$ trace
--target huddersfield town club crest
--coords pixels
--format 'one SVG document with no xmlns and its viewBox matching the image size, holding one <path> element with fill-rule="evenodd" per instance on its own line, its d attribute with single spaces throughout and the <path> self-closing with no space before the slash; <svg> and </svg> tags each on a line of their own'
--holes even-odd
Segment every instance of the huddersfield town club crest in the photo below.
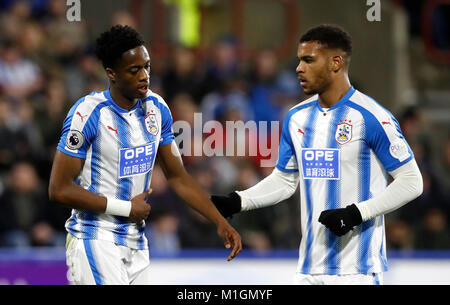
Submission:
<svg viewBox="0 0 450 305">
<path fill-rule="evenodd" d="M 341 120 L 341 123 L 337 124 L 337 126 L 335 134 L 335 140 L 341 145 L 348 143 L 352 138 L 352 125 L 348 123 L 346 119 L 343 123 Z"/>
<path fill-rule="evenodd" d="M 156 115 L 154 114 L 149 114 L 145 119 L 145 126 L 147 131 L 154 136 L 155 136 L 158 134 L 159 130 L 157 123 Z"/>
</svg>

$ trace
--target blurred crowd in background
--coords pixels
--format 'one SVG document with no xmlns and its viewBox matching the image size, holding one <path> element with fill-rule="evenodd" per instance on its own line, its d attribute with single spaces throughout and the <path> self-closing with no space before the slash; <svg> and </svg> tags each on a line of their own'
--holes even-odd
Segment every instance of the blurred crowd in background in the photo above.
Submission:
<svg viewBox="0 0 450 305">
<path fill-rule="evenodd" d="M 84 23 L 67 23 L 65 0 L 34 1 L 41 4 L 32 6 L 25 1 L 3 4 L 0 13 L 0 247 L 64 246 L 65 240 L 64 224 L 70 213 L 70 209 L 49 201 L 47 191 L 49 176 L 63 121 L 70 107 L 81 97 L 93 91 L 107 90 L 108 82 L 103 69 L 93 54 L 95 40 Z M 261 50 L 248 60 L 241 61 L 236 52 L 237 42 L 230 36 L 225 36 L 200 57 L 194 50 L 174 45 L 167 60 L 161 61 L 152 56 L 151 89 L 163 97 L 171 109 L 174 121 L 182 120 L 193 124 L 194 113 L 202 113 L 204 121 L 282 121 L 287 110 L 305 98 L 295 75 L 295 53 L 291 67 L 281 69 L 276 55 L 271 50 Z M 430 141 L 431 131 L 420 108 L 413 106 L 394 114 L 400 122 L 404 135 L 412 147 L 424 178 L 424 191 L 422 196 L 386 217 L 387 249 L 450 249 L 450 228 L 448 221 L 450 214 L 450 135 L 442 140 L 436 149 Z M 213 224 L 187 206 L 169 188 L 161 169 L 156 164 L 152 176 L 152 210 L 147 226 L 151 254 L 172 255 L 182 249 L 197 248 L 223 248 L 222 243 Z M 244 247 L 258 251 L 297 248 L 301 237 L 299 226 L 299 190 L 291 198 L 274 206 L 233 216 L 230 222 L 242 235 Z M 224 194 L 252 186 L 269 174 L 273 167 L 260 167 L 261 155 L 248 157 L 194 157 L 182 156 L 188 171 L 209 194 Z M 112 17 L 111 24 L 122 23 L 137 27 L 127 12 L 120 11 Z"/>
</svg>

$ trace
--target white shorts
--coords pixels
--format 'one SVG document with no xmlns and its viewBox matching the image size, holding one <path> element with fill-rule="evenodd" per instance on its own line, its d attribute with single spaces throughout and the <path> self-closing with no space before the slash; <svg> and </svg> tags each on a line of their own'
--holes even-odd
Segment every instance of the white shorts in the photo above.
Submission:
<svg viewBox="0 0 450 305">
<path fill-rule="evenodd" d="M 382 285 L 382 273 L 358 274 L 331 275 L 321 274 L 306 274 L 296 273 L 293 281 L 295 285 Z"/>
<path fill-rule="evenodd" d="M 138 250 L 118 245 L 108 241 L 98 240 L 78 239 L 68 232 L 66 243 L 66 262 L 69 269 L 68 276 L 71 284 L 82 285 L 141 285 L 150 283 L 149 269 L 150 269 L 149 250 Z"/>
</svg>

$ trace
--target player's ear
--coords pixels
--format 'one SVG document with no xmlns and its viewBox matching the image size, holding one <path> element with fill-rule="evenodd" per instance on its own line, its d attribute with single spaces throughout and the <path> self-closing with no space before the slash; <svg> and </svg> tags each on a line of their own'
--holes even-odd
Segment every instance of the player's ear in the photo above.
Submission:
<svg viewBox="0 0 450 305">
<path fill-rule="evenodd" d="M 344 59 L 341 55 L 335 55 L 334 57 L 333 55 L 330 65 L 331 71 L 336 72 L 344 68 L 345 64 Z"/>
<path fill-rule="evenodd" d="M 115 82 L 116 78 L 116 73 L 111 68 L 107 68 L 105 69 L 106 73 L 106 74 L 111 81 L 114 82 Z"/>
</svg>

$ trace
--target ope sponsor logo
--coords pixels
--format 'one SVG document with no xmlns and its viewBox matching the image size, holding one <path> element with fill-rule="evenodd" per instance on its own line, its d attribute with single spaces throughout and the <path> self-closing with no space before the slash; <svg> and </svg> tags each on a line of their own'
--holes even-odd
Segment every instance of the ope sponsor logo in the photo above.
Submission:
<svg viewBox="0 0 450 305">
<path fill-rule="evenodd" d="M 155 142 L 140 146 L 129 148 L 125 148 L 120 150 L 119 164 L 119 178 L 124 178 L 137 175 L 144 174 L 150 171 L 153 166 L 156 153 L 155 150 Z"/>
<path fill-rule="evenodd" d="M 153 145 L 149 144 L 145 146 L 143 146 L 132 148 L 126 149 L 124 152 L 124 156 L 126 160 L 129 160 L 137 158 L 144 156 L 150 156 L 153 152 L 152 146 Z"/>
<path fill-rule="evenodd" d="M 317 179 L 340 180 L 340 149 L 302 149 L 302 163 L 303 173 L 304 179 Z"/>
<path fill-rule="evenodd" d="M 335 151 L 331 151 L 327 150 L 328 151 L 318 150 L 306 150 L 304 154 L 305 160 L 310 161 L 322 161 L 320 160 L 327 161 L 333 161 L 335 157 Z"/>
</svg>

